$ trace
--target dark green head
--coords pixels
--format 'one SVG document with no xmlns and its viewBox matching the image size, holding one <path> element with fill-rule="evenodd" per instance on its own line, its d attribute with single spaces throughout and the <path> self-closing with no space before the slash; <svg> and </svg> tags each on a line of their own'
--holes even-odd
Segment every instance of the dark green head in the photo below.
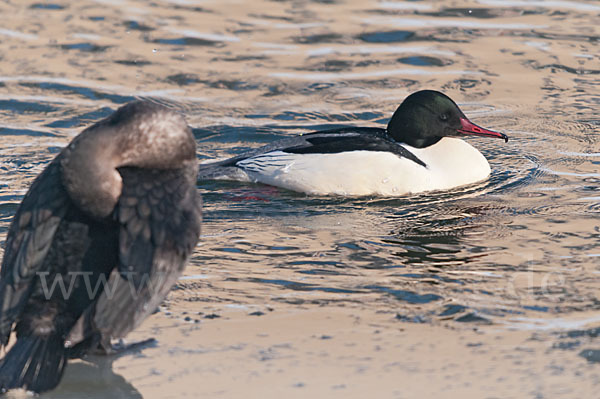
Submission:
<svg viewBox="0 0 600 399">
<path fill-rule="evenodd" d="M 418 148 L 424 148 L 434 144 L 446 136 L 469 135 L 475 135 L 501 138 L 508 142 L 508 137 L 503 134 L 482 128 L 470 122 L 454 101 L 441 92 L 430 90 L 422 90 L 408 96 L 397 109 L 388 124 L 387 130 L 389 135 L 396 141 Z"/>
</svg>

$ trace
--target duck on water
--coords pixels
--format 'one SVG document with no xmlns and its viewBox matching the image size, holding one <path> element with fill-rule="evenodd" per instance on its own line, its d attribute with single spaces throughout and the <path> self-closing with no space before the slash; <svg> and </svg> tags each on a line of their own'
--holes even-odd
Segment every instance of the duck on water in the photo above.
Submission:
<svg viewBox="0 0 600 399">
<path fill-rule="evenodd" d="M 469 121 L 453 100 L 439 91 L 423 90 L 412 94 L 406 98 L 393 115 L 386 129 L 367 127 L 348 127 L 311 133 L 277 141 L 273 143 L 226 160 L 201 164 L 199 174 L 200 180 L 232 180 L 263 183 L 313 195 L 347 195 L 351 196 L 370 195 L 393 196 L 427 191 L 448 189 L 474 183 L 488 178 L 491 171 L 488 161 L 478 150 L 456 136 L 469 135 L 500 138 L 509 141 L 505 134 L 482 128 Z"/>
<path fill-rule="evenodd" d="M 0 348 L 6 347 L 14 333 L 16 340 L 0 362 L 0 389 L 2 393 L 16 387 L 40 393 L 53 388 L 59 383 L 68 358 L 81 356 L 91 351 L 111 351 L 110 341 L 124 336 L 156 309 L 176 280 L 199 239 L 201 218 L 201 201 L 196 189 L 197 165 L 195 139 L 182 116 L 160 105 L 137 101 L 124 106 L 105 119 L 84 130 L 56 157 L 34 181 L 18 208 L 9 229 L 0 271 Z"/>
</svg>

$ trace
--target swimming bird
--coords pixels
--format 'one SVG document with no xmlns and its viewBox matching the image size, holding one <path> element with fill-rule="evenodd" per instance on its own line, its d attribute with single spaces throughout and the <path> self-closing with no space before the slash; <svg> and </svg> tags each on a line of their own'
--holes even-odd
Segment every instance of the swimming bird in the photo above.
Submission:
<svg viewBox="0 0 600 399">
<path fill-rule="evenodd" d="M 182 271 L 199 238 L 201 219 L 201 200 L 196 188 L 198 164 L 194 137 L 183 117 L 170 109 L 150 102 L 137 101 L 121 107 L 111 115 L 84 130 L 66 146 L 34 181 L 19 206 L 8 231 L 0 272 L 0 347 L 6 348 L 10 341 L 14 343 L 0 362 L 0 388 L 3 392 L 16 387 L 39 393 L 53 388 L 59 383 L 68 358 L 82 355 L 91 351 L 112 351 L 111 340 L 123 337 L 156 310 Z"/>
<path fill-rule="evenodd" d="M 312 195 L 342 195 L 353 196 L 372 195 L 391 196 L 458 187 L 486 179 L 491 171 L 488 161 L 478 150 L 457 136 L 470 135 L 500 138 L 509 141 L 505 134 L 482 128 L 469 121 L 453 100 L 441 92 L 430 90 L 422 90 L 409 95 L 396 110 L 385 129 L 372 127 L 347 127 L 315 132 L 281 140 L 223 161 L 200 164 L 199 180 L 232 180 L 262 183 Z"/>
</svg>

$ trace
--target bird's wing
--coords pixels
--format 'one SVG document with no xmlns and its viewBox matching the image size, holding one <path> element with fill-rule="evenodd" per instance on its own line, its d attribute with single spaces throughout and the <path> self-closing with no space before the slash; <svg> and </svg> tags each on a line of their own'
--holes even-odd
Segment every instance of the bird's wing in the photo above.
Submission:
<svg viewBox="0 0 600 399">
<path fill-rule="evenodd" d="M 225 175 L 236 176 L 235 168 L 239 167 L 245 170 L 246 166 L 255 165 L 251 160 L 259 158 L 264 161 L 262 156 L 270 153 L 274 154 L 291 153 L 299 154 L 338 153 L 349 151 L 375 151 L 390 152 L 400 157 L 406 158 L 422 166 L 426 166 L 424 162 L 407 149 L 389 137 L 385 130 L 379 128 L 345 127 L 337 129 L 310 133 L 276 141 L 270 144 L 244 153 L 232 158 L 218 162 L 201 164 L 199 172 L 199 179 L 217 179 Z M 277 161 L 281 156 L 268 156 L 267 159 Z"/>
<path fill-rule="evenodd" d="M 94 305 L 86 310 L 70 334 L 68 340 L 73 345 L 89 337 L 90 332 L 99 330 L 104 340 L 123 337 L 158 307 L 182 271 L 199 238 L 201 218 L 201 200 L 195 186 L 197 165 L 194 161 L 190 168 L 167 171 L 151 171 L 134 168 L 120 168 L 123 181 L 122 193 L 115 210 L 115 217 L 120 226 L 119 239 L 119 264 L 106 281 L 104 290 Z"/>
<path fill-rule="evenodd" d="M 389 152 L 401 157 L 409 159 L 425 167 L 423 162 L 407 149 L 389 137 L 385 131 L 381 129 L 369 128 L 344 128 L 331 131 L 311 133 L 300 137 L 303 137 L 305 144 L 280 149 L 284 152 L 300 154 L 316 154 L 320 153 L 327 154 L 354 151 L 374 151 Z"/>
<path fill-rule="evenodd" d="M 0 346 L 6 344 L 12 329 L 12 325 L 21 313 L 33 286 L 36 274 L 40 272 L 45 258 L 49 250 L 58 227 L 70 204 L 69 198 L 63 187 L 60 176 L 60 166 L 58 160 L 54 160 L 34 181 L 21 203 L 13 219 L 7 236 L 4 255 L 0 272 Z"/>
</svg>

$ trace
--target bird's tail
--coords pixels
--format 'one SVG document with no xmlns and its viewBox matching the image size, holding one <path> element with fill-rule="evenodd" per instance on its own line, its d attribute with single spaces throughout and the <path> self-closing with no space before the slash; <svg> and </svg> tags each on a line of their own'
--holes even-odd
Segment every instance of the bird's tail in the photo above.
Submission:
<svg viewBox="0 0 600 399">
<path fill-rule="evenodd" d="M 61 378 L 66 365 L 67 353 L 64 347 L 64 340 L 59 337 L 41 337 L 30 336 L 19 338 L 0 363 L 0 392 L 5 392 L 10 389 L 21 388 L 38 393 L 49 390 L 57 386 Z"/>
<path fill-rule="evenodd" d="M 248 182 L 251 181 L 246 172 L 239 168 L 234 166 L 222 166 L 223 162 L 210 163 L 200 164 L 197 178 L 199 181 L 210 180 L 224 180 Z"/>
</svg>

